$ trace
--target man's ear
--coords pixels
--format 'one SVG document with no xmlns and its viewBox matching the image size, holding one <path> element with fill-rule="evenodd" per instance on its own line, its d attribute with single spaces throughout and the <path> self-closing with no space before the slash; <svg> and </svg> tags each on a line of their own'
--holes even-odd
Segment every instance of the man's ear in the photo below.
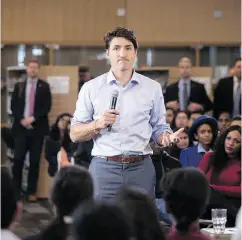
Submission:
<svg viewBox="0 0 242 240">
<path fill-rule="evenodd" d="M 106 49 L 106 54 L 109 58 L 109 49 Z"/>
</svg>

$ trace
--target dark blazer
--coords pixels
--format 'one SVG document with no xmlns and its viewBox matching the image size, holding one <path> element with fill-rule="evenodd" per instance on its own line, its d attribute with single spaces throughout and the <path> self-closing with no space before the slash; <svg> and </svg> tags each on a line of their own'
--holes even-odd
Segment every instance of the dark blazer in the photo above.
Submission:
<svg viewBox="0 0 242 240">
<path fill-rule="evenodd" d="M 44 135 L 48 134 L 49 130 L 48 117 L 48 113 L 51 108 L 51 101 L 52 101 L 50 89 L 49 84 L 45 81 L 38 79 L 36 87 L 35 99 L 34 114 L 35 121 L 32 123 L 33 129 L 34 134 L 39 135 Z M 26 85 L 27 81 L 23 82 L 16 83 L 12 97 L 11 102 L 11 109 L 14 119 L 13 127 L 12 128 L 13 134 L 26 134 L 26 129 L 21 125 L 21 121 L 24 117 L 25 99 Z"/>
<path fill-rule="evenodd" d="M 218 84 L 216 88 L 215 87 L 214 96 L 214 111 L 213 113 L 215 118 L 218 118 L 220 112 L 229 112 L 232 116 L 233 112 L 233 89 L 234 85 L 233 81 L 233 77 L 228 77 L 221 79 L 218 83 Z M 241 106 L 241 101 L 240 104 Z"/>
<path fill-rule="evenodd" d="M 212 103 L 207 94 L 203 84 L 199 83 L 196 82 L 191 80 L 191 90 L 189 102 L 192 102 L 200 104 L 204 107 L 204 112 L 208 111 L 212 109 Z M 179 103 L 179 91 L 178 82 L 172 84 L 168 86 L 164 95 L 165 104 L 166 103 L 170 101 L 178 101 Z"/>
</svg>

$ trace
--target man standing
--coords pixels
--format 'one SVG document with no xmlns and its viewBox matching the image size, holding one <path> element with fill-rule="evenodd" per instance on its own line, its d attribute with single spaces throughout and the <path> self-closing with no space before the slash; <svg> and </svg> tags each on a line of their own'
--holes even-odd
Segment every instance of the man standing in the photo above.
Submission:
<svg viewBox="0 0 242 240">
<path fill-rule="evenodd" d="M 192 63 L 190 59 L 184 56 L 179 62 L 178 66 L 179 68 L 180 78 L 177 82 L 172 84 L 167 87 L 166 92 L 164 96 L 165 102 L 167 107 L 174 109 L 175 111 L 179 109 L 185 111 L 193 112 L 197 111 L 201 111 L 206 112 L 212 109 L 212 104 L 205 90 L 204 85 L 191 80 Z"/>
<path fill-rule="evenodd" d="M 104 39 L 106 47 L 106 51 L 111 63 L 111 70 L 107 73 L 100 76 L 84 84 L 79 94 L 70 132 L 71 139 L 74 141 L 85 141 L 91 138 L 94 138 L 94 146 L 92 152 L 93 158 L 89 169 L 94 180 L 95 198 L 109 200 L 113 200 L 116 194 L 123 185 L 128 185 L 141 189 L 150 195 L 154 197 L 155 179 L 155 170 L 150 157 L 152 150 L 149 144 L 151 136 L 157 144 L 165 146 L 169 145 L 178 139 L 178 134 L 184 129 L 181 129 L 173 134 L 170 128 L 165 122 L 165 109 L 162 91 L 160 84 L 150 79 L 135 72 L 133 68 L 133 64 L 137 54 L 137 50 L 138 46 L 134 32 L 126 28 L 118 27 L 105 35 Z M 110 109 L 110 97 L 117 90 L 119 94 L 115 111 Z M 110 132 L 108 128 L 111 124 L 112 128 Z"/>
<path fill-rule="evenodd" d="M 27 192 L 29 201 L 35 201 L 37 200 L 35 195 L 36 191 L 39 172 L 39 165 L 44 137 L 49 131 L 48 114 L 51 108 L 51 95 L 49 85 L 48 83 L 42 80 L 38 79 L 38 74 L 40 66 L 38 61 L 32 59 L 27 66 L 27 80 L 24 82 L 18 82 L 15 86 L 11 102 L 11 108 L 14 119 L 13 127 L 12 128 L 14 136 L 14 154 L 15 156 L 13 170 L 13 179 L 19 190 L 21 192 L 22 170 L 27 150 L 29 153 L 29 160 L 30 164 L 28 178 L 28 187 Z"/>
<path fill-rule="evenodd" d="M 220 113 L 223 112 L 228 112 L 231 116 L 240 115 L 241 115 L 241 59 L 239 58 L 240 59 L 236 59 L 234 66 L 233 71 L 234 76 L 227 77 L 222 79 L 219 81 L 214 93 L 214 118 L 218 118 Z"/>
</svg>

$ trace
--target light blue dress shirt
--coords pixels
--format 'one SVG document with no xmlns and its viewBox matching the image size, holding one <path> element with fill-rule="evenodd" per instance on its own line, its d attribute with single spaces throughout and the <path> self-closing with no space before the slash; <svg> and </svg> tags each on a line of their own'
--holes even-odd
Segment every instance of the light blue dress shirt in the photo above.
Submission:
<svg viewBox="0 0 242 240">
<path fill-rule="evenodd" d="M 187 108 L 186 110 L 184 104 L 183 98 L 184 99 L 183 95 L 184 91 L 185 83 L 184 85 L 185 80 L 188 85 L 187 86 L 188 94 L 188 98 L 190 97 L 191 87 L 191 81 L 189 80 L 180 79 L 178 83 L 179 93 L 178 92 L 179 97 L 179 101 L 180 107 L 181 110 L 185 110 L 186 112 Z"/>
<path fill-rule="evenodd" d="M 168 123 L 166 125 L 166 113 L 162 91 L 161 87 L 159 83 L 135 72 L 135 70 L 130 81 L 123 87 L 115 78 L 111 70 L 109 72 L 98 77 L 84 84 L 79 93 L 76 105 L 76 110 L 73 117 L 71 126 L 78 123 L 88 123 L 99 118 L 103 115 L 104 111 L 110 109 L 110 100 L 112 92 L 118 89 L 119 93 L 116 109 L 120 111 L 120 115 L 117 118 L 115 123 L 112 127 L 112 131 L 108 133 L 107 129 L 102 129 L 100 133 L 95 136 L 94 141 L 94 146 L 92 152 L 93 156 L 140 155 L 153 154 L 153 152 L 149 144 L 151 136 L 156 142 L 159 135 L 164 132 L 172 132 Z"/>
<path fill-rule="evenodd" d="M 200 153 L 205 154 L 207 152 L 199 142 L 197 146 L 198 153 Z M 209 151 L 210 151 L 210 150 L 209 149 Z"/>
</svg>

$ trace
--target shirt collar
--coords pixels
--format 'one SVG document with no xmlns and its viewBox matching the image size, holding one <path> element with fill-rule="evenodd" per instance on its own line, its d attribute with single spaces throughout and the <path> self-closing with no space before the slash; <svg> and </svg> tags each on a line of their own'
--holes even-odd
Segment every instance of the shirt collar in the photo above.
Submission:
<svg viewBox="0 0 242 240">
<path fill-rule="evenodd" d="M 199 142 L 197 146 L 198 153 L 206 153 L 207 152 L 202 146 Z"/>
<path fill-rule="evenodd" d="M 179 87 L 180 87 L 186 83 L 187 83 L 189 87 L 191 80 L 190 79 L 184 80 L 185 79 L 180 79 L 178 85 L 179 83 Z"/>
<path fill-rule="evenodd" d="M 36 78 L 33 79 L 27 78 L 27 81 L 28 83 L 33 82 L 35 84 L 36 84 L 38 79 Z"/>
<path fill-rule="evenodd" d="M 107 78 L 107 82 L 108 84 L 116 82 L 118 82 L 115 77 L 112 71 L 110 70 L 108 73 Z M 134 71 L 136 70 L 133 70 L 133 73 L 130 81 L 128 82 L 136 83 L 140 83 L 139 75 Z"/>
<path fill-rule="evenodd" d="M 239 82 L 240 79 L 236 76 L 233 76 L 233 79 L 234 83 L 237 82 Z"/>
</svg>

